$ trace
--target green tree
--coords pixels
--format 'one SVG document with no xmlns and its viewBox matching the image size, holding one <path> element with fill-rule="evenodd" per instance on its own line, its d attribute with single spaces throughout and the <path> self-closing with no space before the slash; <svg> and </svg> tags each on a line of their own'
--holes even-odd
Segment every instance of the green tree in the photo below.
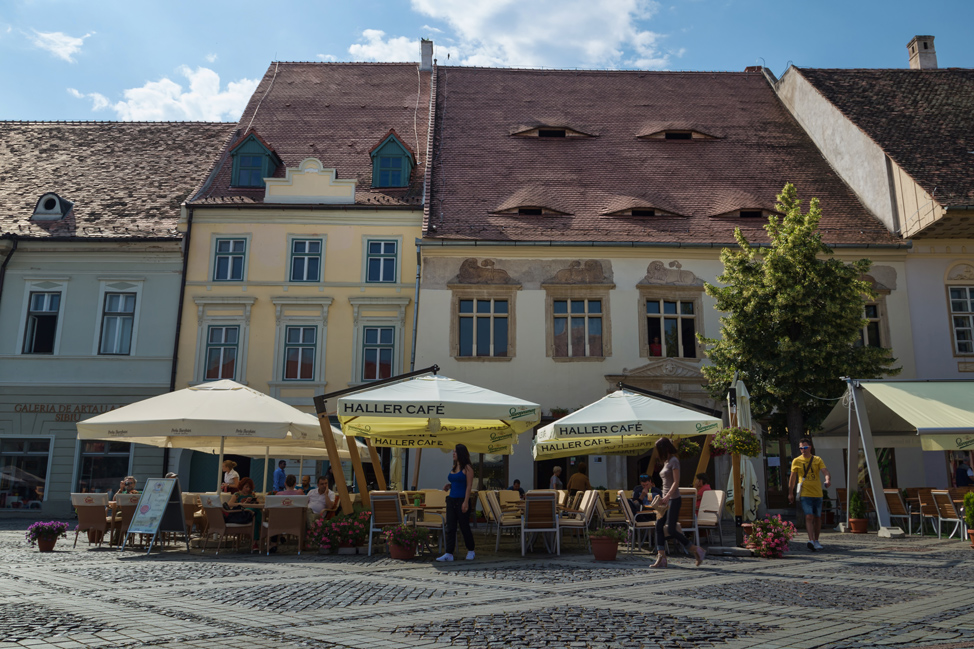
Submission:
<svg viewBox="0 0 974 649">
<path fill-rule="evenodd" d="M 865 258 L 848 264 L 833 258 L 831 249 L 823 243 L 818 228 L 821 215 L 818 199 L 810 200 L 808 212 L 803 214 L 795 186 L 787 184 L 778 198 L 777 210 L 783 217 L 771 216 L 765 228 L 770 238 L 770 247 L 752 246 L 738 228 L 734 234 L 740 248 L 721 250 L 724 272 L 716 278 L 723 286 L 705 285 L 706 292 L 716 300 L 716 307 L 721 313 L 721 339 L 700 338 L 713 365 L 702 368 L 713 397 L 723 399 L 736 371 L 749 390 L 754 417 L 770 417 L 773 430 L 787 429 L 793 450 L 802 435 L 818 426 L 834 405 L 846 388 L 840 377 L 872 378 L 899 373 L 888 349 L 859 344 L 864 324 L 864 299 L 876 297 L 870 284 L 861 277 L 870 269 L 871 261 Z"/>
</svg>

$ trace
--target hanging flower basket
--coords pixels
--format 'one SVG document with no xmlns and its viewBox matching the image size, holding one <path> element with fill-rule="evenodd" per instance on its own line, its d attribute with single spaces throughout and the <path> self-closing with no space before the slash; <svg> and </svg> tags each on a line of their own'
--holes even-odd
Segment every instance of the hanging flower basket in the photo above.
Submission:
<svg viewBox="0 0 974 649">
<path fill-rule="evenodd" d="M 761 444 L 757 435 L 753 430 L 737 427 L 728 427 L 720 430 L 714 437 L 711 443 L 711 456 L 719 456 L 727 453 L 755 457 L 760 454 Z"/>
<path fill-rule="evenodd" d="M 686 438 L 679 440 L 678 453 L 679 459 L 688 459 L 698 457 L 701 452 L 701 447 L 698 443 Z"/>
</svg>

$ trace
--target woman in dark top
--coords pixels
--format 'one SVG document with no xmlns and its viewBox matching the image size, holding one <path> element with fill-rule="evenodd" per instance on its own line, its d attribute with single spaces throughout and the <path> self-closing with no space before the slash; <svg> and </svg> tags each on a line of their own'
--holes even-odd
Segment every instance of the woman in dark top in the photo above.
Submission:
<svg viewBox="0 0 974 649">
<path fill-rule="evenodd" d="M 664 437 L 657 440 L 656 447 L 659 458 L 664 463 L 660 475 L 662 482 L 662 502 L 669 505 L 668 509 L 664 515 L 658 517 L 656 524 L 656 534 L 658 553 L 658 557 L 652 568 L 667 568 L 666 551 L 666 535 L 671 536 L 685 548 L 687 548 L 699 567 L 706 553 L 702 547 L 692 545 L 685 535 L 677 527 L 682 499 L 679 491 L 680 477 L 680 467 L 676 448 L 669 439 Z"/>
<path fill-rule="evenodd" d="M 251 478 L 247 477 L 239 480 L 238 487 L 238 491 L 232 495 L 228 504 L 231 509 L 241 505 L 252 504 L 258 503 L 258 498 L 254 492 L 255 484 Z M 250 508 L 245 508 L 254 514 L 254 530 L 252 539 L 257 540 L 257 535 L 261 527 L 261 511 Z M 257 544 L 254 543 L 253 549 L 257 549 Z"/>
<path fill-rule="evenodd" d="M 446 499 L 447 530 L 446 531 L 445 554 L 437 558 L 437 561 L 453 561 L 458 525 L 462 534 L 467 551 L 466 559 L 471 560 L 475 559 L 474 546 L 474 539 L 470 529 L 468 509 L 473 480 L 473 471 L 469 452 L 463 444 L 457 444 L 453 453 L 453 466 L 451 471 L 448 475 L 450 491 Z"/>
</svg>

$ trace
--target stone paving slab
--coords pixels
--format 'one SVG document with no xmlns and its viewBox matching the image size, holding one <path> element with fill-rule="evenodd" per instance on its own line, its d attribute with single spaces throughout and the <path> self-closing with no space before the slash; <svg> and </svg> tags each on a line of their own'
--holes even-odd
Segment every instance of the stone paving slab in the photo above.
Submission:
<svg viewBox="0 0 974 649">
<path fill-rule="evenodd" d="M 872 536 L 825 534 L 826 552 L 811 553 L 798 543 L 784 560 L 712 556 L 699 568 L 687 557 L 672 557 L 667 571 L 651 571 L 649 552 L 622 553 L 616 563 L 598 563 L 574 544 L 566 543 L 561 557 L 535 552 L 521 558 L 517 537 L 503 537 L 501 552 L 493 553 L 493 542 L 481 542 L 476 561 L 439 564 L 426 557 L 408 562 L 393 561 L 383 552 L 372 557 L 282 553 L 273 556 L 228 552 L 220 554 L 166 550 L 147 558 L 143 552 L 89 548 L 82 537 L 76 549 L 62 539 L 54 553 L 40 554 L 22 541 L 27 522 L 0 521 L 0 648 L 106 649 L 111 647 L 336 649 L 536 647 L 640 647 L 744 649 L 862 649 L 868 647 L 974 647 L 974 553 L 965 542 L 916 537 L 896 541 Z"/>
</svg>

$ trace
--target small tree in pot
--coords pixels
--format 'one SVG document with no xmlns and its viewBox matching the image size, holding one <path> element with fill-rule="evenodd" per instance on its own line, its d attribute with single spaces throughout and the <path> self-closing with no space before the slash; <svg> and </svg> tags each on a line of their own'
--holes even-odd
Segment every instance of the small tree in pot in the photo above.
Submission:
<svg viewBox="0 0 974 649">
<path fill-rule="evenodd" d="M 862 534 L 867 533 L 868 523 L 865 512 L 866 512 L 865 505 L 858 491 L 854 491 L 849 494 L 849 520 L 850 532 Z"/>
<path fill-rule="evenodd" d="M 406 560 L 413 558 L 420 544 L 429 538 L 429 533 L 427 529 L 401 524 L 383 531 L 383 535 L 388 545 L 390 554 L 393 559 Z"/>
<path fill-rule="evenodd" d="M 596 561 L 610 561 L 615 560 L 617 556 L 619 543 L 626 539 L 626 532 L 620 528 L 606 527 L 600 527 L 589 534 L 593 554 Z"/>
</svg>

